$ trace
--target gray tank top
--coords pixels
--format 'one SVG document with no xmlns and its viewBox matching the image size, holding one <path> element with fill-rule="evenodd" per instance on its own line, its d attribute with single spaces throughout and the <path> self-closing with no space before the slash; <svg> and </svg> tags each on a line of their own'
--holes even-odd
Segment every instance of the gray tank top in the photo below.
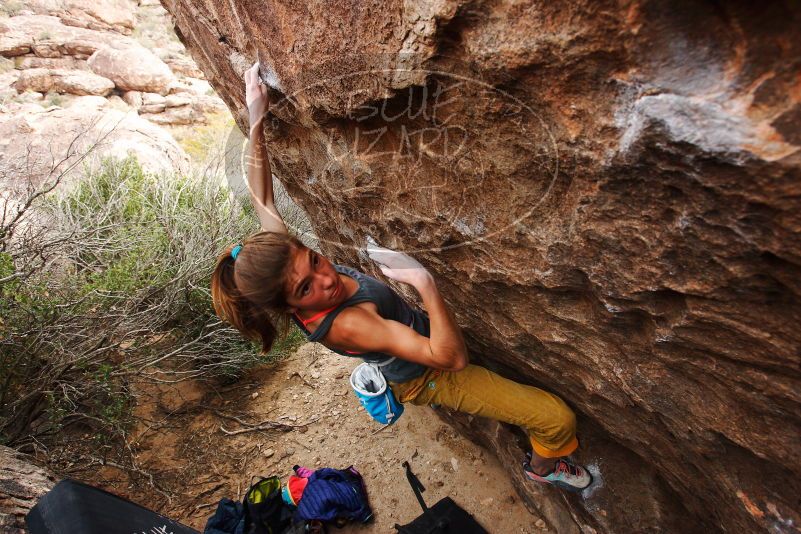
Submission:
<svg viewBox="0 0 801 534">
<path fill-rule="evenodd" d="M 413 308 L 388 286 L 376 279 L 346 266 L 334 265 L 336 271 L 351 277 L 358 282 L 359 288 L 355 294 L 327 314 L 314 333 L 310 333 L 300 321 L 293 314 L 292 319 L 310 341 L 320 341 L 327 335 L 335 318 L 347 307 L 364 302 L 372 302 L 377 306 L 378 314 L 385 319 L 394 320 L 411 327 L 418 333 L 426 337 L 430 337 L 430 324 L 427 315 L 423 312 Z M 332 349 L 336 353 L 350 357 L 358 357 L 367 362 L 381 364 L 381 371 L 388 380 L 398 383 L 409 381 L 420 376 L 427 370 L 426 366 L 396 358 L 390 361 L 393 357 L 387 353 L 376 352 L 354 353 Z"/>
</svg>

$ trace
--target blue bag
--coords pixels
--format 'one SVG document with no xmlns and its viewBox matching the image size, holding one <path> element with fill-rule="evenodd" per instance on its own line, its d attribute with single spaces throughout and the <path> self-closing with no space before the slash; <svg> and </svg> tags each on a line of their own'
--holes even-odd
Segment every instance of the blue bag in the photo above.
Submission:
<svg viewBox="0 0 801 534">
<path fill-rule="evenodd" d="M 404 408 L 402 404 L 396 400 L 389 385 L 380 370 L 380 364 L 370 363 L 362 363 L 354 369 L 350 377 L 350 383 L 353 390 L 368 414 L 377 421 L 383 424 L 393 424 L 403 412 Z"/>
<path fill-rule="evenodd" d="M 352 521 L 367 522 L 372 518 L 373 514 L 368 502 L 367 496 L 362 477 L 351 465 L 349 468 L 342 470 L 323 468 L 316 470 L 309 478 L 294 516 L 295 521 L 309 521 L 318 520 L 326 522 L 331 522 L 343 519 Z"/>
</svg>

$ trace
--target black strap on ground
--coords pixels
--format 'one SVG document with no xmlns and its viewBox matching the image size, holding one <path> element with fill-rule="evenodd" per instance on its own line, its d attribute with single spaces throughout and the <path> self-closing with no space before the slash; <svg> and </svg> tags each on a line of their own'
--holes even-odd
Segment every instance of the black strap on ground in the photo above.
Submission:
<svg viewBox="0 0 801 534">
<path fill-rule="evenodd" d="M 412 471 L 410 465 L 408 461 L 404 461 L 402 465 L 406 470 L 406 476 L 414 492 L 416 497 L 422 508 L 424 512 L 428 512 L 428 508 L 422 496 L 422 492 L 424 492 L 425 488 L 420 481 Z"/>
</svg>

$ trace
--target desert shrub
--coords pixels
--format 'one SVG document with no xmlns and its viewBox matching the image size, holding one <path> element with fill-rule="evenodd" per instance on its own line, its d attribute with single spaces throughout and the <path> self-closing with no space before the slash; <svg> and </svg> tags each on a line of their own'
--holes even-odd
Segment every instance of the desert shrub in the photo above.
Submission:
<svg viewBox="0 0 801 534">
<path fill-rule="evenodd" d="M 24 7 L 24 3 L 20 1 L 16 0 L 4 0 L 0 5 L 0 16 L 7 17 L 12 17 L 18 15 L 22 11 Z"/>
<path fill-rule="evenodd" d="M 0 442 L 13 446 L 54 439 L 72 424 L 91 429 L 102 442 L 124 434 L 131 421 L 131 383 L 142 380 L 175 381 L 190 378 L 234 381 L 247 367 L 283 356 L 299 344 L 303 336 L 296 330 L 266 357 L 259 356 L 259 348 L 216 318 L 210 299 L 210 275 L 219 251 L 258 229 L 258 221 L 247 198 L 234 196 L 219 178 L 200 175 L 154 175 L 144 172 L 134 158 L 120 161 L 109 160 L 68 190 L 58 189 L 37 197 L 27 208 L 29 224 L 1 222 L 0 231 Z"/>
</svg>

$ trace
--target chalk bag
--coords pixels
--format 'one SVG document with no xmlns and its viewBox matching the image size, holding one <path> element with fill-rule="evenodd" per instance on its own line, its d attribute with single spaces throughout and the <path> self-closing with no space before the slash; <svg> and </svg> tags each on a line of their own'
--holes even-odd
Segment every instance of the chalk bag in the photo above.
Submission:
<svg viewBox="0 0 801 534">
<path fill-rule="evenodd" d="M 379 365 L 371 363 L 362 363 L 353 370 L 350 377 L 350 385 L 367 413 L 378 422 L 384 424 L 393 424 L 401 415 L 404 409 L 403 405 L 396 400 L 389 385 L 380 370 Z"/>
</svg>

